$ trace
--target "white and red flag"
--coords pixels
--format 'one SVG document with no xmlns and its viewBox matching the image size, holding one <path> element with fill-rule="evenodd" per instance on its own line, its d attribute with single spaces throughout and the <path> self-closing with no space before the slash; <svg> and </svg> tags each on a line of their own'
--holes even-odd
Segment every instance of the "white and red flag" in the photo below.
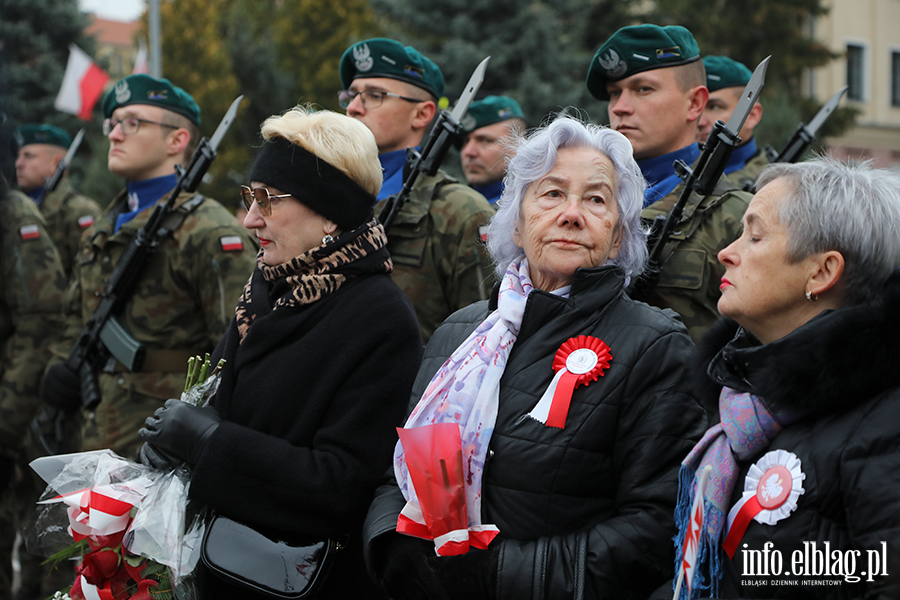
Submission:
<svg viewBox="0 0 900 600">
<path fill-rule="evenodd" d="M 104 86 L 111 79 L 106 72 L 95 64 L 93 60 L 83 51 L 73 44 L 69 44 L 70 52 L 62 85 L 54 104 L 55 109 L 75 115 L 81 120 L 90 120 L 93 108 L 103 91 Z"/>
</svg>

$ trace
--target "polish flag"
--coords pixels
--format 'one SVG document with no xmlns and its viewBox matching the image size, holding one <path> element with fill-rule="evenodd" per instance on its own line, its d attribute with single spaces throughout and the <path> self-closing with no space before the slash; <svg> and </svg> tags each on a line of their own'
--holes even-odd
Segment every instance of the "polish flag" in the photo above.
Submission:
<svg viewBox="0 0 900 600">
<path fill-rule="evenodd" d="M 139 42 L 139 48 L 136 57 L 132 74 L 149 74 L 148 50 L 145 42 L 142 38 Z"/>
<path fill-rule="evenodd" d="M 104 86 L 110 79 L 109 75 L 95 64 L 89 56 L 74 44 L 69 44 L 70 53 L 61 88 L 53 106 L 58 110 L 76 115 L 80 119 L 88 121 L 91 117 L 91 113 L 95 104 L 102 94 Z"/>
</svg>

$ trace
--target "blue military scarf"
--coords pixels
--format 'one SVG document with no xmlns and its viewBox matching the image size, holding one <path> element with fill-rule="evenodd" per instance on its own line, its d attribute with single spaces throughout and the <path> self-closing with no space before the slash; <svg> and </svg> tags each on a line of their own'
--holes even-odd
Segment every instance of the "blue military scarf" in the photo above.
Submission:
<svg viewBox="0 0 900 600">
<path fill-rule="evenodd" d="M 495 204 L 499 199 L 503 191 L 503 182 L 502 180 L 483 186 L 470 186 L 472 187 L 486 198 L 491 205 Z"/>
<path fill-rule="evenodd" d="M 724 171 L 725 174 L 729 174 L 739 170 L 743 169 L 747 162 L 757 153 L 758 149 L 754 138 L 751 137 L 748 142 L 734 149 Z"/>
<path fill-rule="evenodd" d="M 379 161 L 381 162 L 383 173 L 383 184 L 381 190 L 377 196 L 377 200 L 382 200 L 400 191 L 403 183 L 403 173 L 407 160 L 406 149 L 379 154 Z"/>
<path fill-rule="evenodd" d="M 129 212 L 119 214 L 117 218 L 114 233 L 144 210 L 153 205 L 162 197 L 176 186 L 177 176 L 173 174 L 135 182 L 127 182 L 127 199 Z"/>
<path fill-rule="evenodd" d="M 639 167 L 648 183 L 648 187 L 645 191 L 644 200 L 644 208 L 663 198 L 673 191 L 681 181 L 674 170 L 674 162 L 679 159 L 690 165 L 696 161 L 700 153 L 698 144 L 694 143 L 685 148 L 653 158 L 637 161 Z"/>
</svg>

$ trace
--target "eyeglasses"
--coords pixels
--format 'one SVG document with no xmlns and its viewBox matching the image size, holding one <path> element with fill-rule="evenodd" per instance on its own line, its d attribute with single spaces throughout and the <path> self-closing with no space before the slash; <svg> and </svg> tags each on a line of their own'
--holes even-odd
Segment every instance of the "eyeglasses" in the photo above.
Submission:
<svg viewBox="0 0 900 600">
<path fill-rule="evenodd" d="M 361 91 L 343 90 L 338 93 L 339 104 L 343 108 L 347 108 L 352 101 L 358 96 L 361 96 L 361 101 L 364 108 L 369 109 L 381 106 L 385 97 L 389 97 L 401 99 L 409 102 L 416 103 L 424 102 L 424 100 L 403 96 L 385 91 L 377 90 L 365 90 Z"/>
<path fill-rule="evenodd" d="M 104 136 L 108 136 L 113 131 L 117 125 L 121 125 L 123 135 L 131 135 L 137 133 L 141 123 L 153 124 L 174 129 L 180 128 L 175 125 L 147 120 L 135 117 L 129 117 L 119 120 L 108 118 L 103 121 L 102 130 Z"/>
<path fill-rule="evenodd" d="M 280 198 L 291 197 L 291 194 L 271 195 L 267 189 L 263 187 L 250 189 L 250 187 L 241 185 L 241 197 L 246 210 L 249 212 L 254 201 L 256 201 L 262 216 L 267 217 L 272 215 L 272 207 L 271 200 Z"/>
</svg>

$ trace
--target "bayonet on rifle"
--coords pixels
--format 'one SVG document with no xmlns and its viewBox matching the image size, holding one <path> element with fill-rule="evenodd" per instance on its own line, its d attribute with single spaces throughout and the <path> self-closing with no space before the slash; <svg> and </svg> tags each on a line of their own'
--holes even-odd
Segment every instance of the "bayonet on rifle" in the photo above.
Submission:
<svg viewBox="0 0 900 600">
<path fill-rule="evenodd" d="M 818 112 L 808 125 L 799 124 L 781 152 L 776 154 L 773 148 L 767 146 L 766 151 L 767 156 L 772 163 L 785 162 L 793 163 L 800 159 L 815 139 L 815 135 L 821 126 L 837 107 L 849 86 L 842 86 Z"/>
</svg>

